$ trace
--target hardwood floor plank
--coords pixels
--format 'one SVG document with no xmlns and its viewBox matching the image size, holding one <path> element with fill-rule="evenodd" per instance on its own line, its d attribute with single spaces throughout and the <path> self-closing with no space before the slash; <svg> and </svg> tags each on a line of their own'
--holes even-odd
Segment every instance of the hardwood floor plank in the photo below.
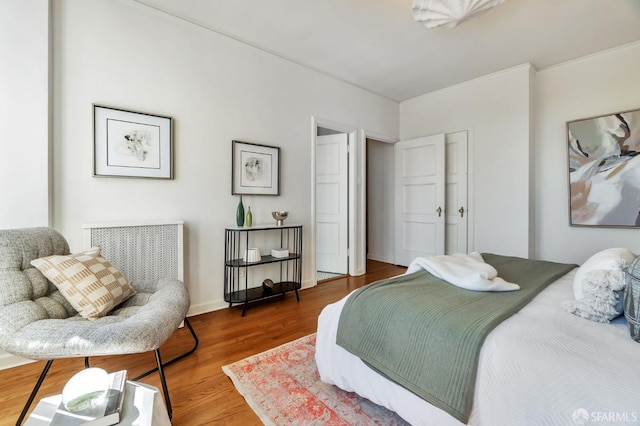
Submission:
<svg viewBox="0 0 640 426">
<path fill-rule="evenodd" d="M 353 290 L 369 283 L 403 273 L 405 268 L 369 260 L 367 274 L 359 277 L 343 277 L 322 282 L 318 286 L 300 291 L 300 302 L 296 301 L 295 294 L 289 293 L 286 297 L 250 304 L 245 317 L 241 317 L 242 306 L 220 310 L 188 318 L 200 339 L 200 346 L 194 354 L 166 368 L 165 372 L 173 408 L 172 425 L 179 426 L 221 425 L 258 425 L 262 424 L 222 370 L 223 366 L 307 335 L 316 331 L 318 314 L 325 306 L 338 300 Z M 43 361 L 0 371 L 0 426 L 13 425 L 46 362 Z M 155 367 L 155 356 L 150 352 L 142 354 L 91 358 L 91 365 L 111 371 L 127 369 L 131 378 Z M 67 380 L 84 367 L 83 358 L 55 360 L 35 400 L 60 393 Z M 161 348 L 163 360 L 168 360 L 193 346 L 189 330 L 183 328 L 175 333 Z M 160 382 L 157 374 L 152 374 L 141 381 L 160 388 Z"/>
</svg>

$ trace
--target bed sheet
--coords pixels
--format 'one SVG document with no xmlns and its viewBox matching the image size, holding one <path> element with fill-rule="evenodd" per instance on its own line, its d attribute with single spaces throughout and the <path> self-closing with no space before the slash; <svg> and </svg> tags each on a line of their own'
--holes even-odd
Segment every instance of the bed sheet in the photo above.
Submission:
<svg viewBox="0 0 640 426">
<path fill-rule="evenodd" d="M 640 404 L 637 397 L 637 387 L 640 382 L 640 345 L 631 339 L 623 316 L 610 324 L 597 323 L 566 313 L 561 306 L 562 301 L 573 299 L 575 269 L 553 283 L 520 311 L 496 327 L 487 337 L 481 351 L 475 387 L 474 404 L 469 421 L 470 425 L 503 425 L 528 424 L 571 425 L 587 416 L 590 424 L 611 424 L 612 417 L 628 424 L 640 424 Z M 321 379 L 345 390 L 354 392 L 394 411 L 413 425 L 462 425 L 459 421 L 407 390 L 373 371 L 357 357 L 335 344 L 339 315 L 347 297 L 326 307 L 320 315 L 318 325 L 316 359 Z"/>
</svg>

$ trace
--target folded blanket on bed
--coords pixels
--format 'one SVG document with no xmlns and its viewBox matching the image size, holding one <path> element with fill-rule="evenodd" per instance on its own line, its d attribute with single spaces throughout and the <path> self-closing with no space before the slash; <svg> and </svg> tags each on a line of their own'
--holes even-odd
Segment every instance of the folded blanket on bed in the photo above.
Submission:
<svg viewBox="0 0 640 426">
<path fill-rule="evenodd" d="M 413 260 L 405 273 L 409 274 L 417 271 L 423 269 L 435 276 L 454 285 L 468 290 L 479 291 L 512 291 L 520 289 L 519 285 L 507 282 L 502 278 L 497 276 L 497 272 L 495 268 L 485 262 L 479 252 L 474 252 L 469 254 L 458 253 L 451 255 L 445 255 L 429 257 L 419 257 Z"/>
<path fill-rule="evenodd" d="M 339 320 L 336 343 L 360 358 L 370 367 L 463 422 L 467 422 L 472 405 L 478 359 L 485 337 L 501 322 L 522 308 L 550 283 L 577 266 L 487 254 L 483 254 L 485 261 L 494 267 L 505 280 L 519 282 L 521 290 L 513 292 L 486 292 L 470 291 L 454 286 L 422 270 L 368 285 L 354 292 L 347 300 Z"/>
</svg>

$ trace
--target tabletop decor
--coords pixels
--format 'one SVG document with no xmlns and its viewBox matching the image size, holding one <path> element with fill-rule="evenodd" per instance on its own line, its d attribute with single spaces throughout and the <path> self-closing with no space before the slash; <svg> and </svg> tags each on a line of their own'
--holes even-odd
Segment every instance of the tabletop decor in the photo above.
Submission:
<svg viewBox="0 0 640 426">
<path fill-rule="evenodd" d="M 276 221 L 276 225 L 279 226 L 283 226 L 284 222 L 284 221 L 288 216 L 289 212 L 287 211 L 274 211 L 272 212 L 272 216 Z"/>
<path fill-rule="evenodd" d="M 240 227 L 244 225 L 245 217 L 245 213 L 242 199 L 242 195 L 240 195 L 240 199 L 236 210 L 236 225 Z"/>
<path fill-rule="evenodd" d="M 172 131 L 172 118 L 163 116 L 129 111 L 97 105 L 93 105 L 94 129 L 94 176 L 158 178 L 165 179 L 173 179 L 173 165 L 172 152 L 173 148 Z"/>
</svg>

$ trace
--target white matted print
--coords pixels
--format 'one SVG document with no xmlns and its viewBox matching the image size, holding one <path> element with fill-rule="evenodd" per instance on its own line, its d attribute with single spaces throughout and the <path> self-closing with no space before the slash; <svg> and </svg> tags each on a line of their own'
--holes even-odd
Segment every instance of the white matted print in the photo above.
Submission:
<svg viewBox="0 0 640 426">
<path fill-rule="evenodd" d="M 255 144 L 237 141 L 232 141 L 232 194 L 279 195 L 279 147 Z"/>
<path fill-rule="evenodd" d="M 172 179 L 173 175 L 172 164 L 172 118 L 123 110 L 94 105 L 94 176 L 142 177 Z"/>
</svg>

